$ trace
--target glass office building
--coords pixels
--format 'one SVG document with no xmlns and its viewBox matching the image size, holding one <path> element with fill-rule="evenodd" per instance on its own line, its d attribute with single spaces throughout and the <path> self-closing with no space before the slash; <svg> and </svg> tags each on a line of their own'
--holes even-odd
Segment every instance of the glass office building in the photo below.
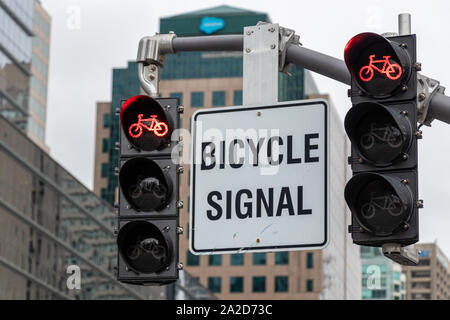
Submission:
<svg viewBox="0 0 450 320">
<path fill-rule="evenodd" d="M 27 130 L 27 125 L 30 85 L 32 54 L 33 21 L 34 5 L 34 0 L 25 0 L 21 1 L 7 0 L 0 0 L 0 114 L 14 122 L 16 126 L 25 131 Z"/>
<path fill-rule="evenodd" d="M 114 268 L 116 264 L 116 244 L 113 232 L 115 217 L 110 206 L 92 193 L 4 117 L 0 117 L 0 124 L 0 299 L 148 299 L 151 292 L 136 288 L 131 288 L 115 281 Z M 81 289 L 72 289 L 66 284 L 69 277 L 70 265 L 81 270 Z"/>
<path fill-rule="evenodd" d="M 47 67 L 48 63 L 49 18 L 37 0 L 0 0 L 0 299 L 155 299 L 165 297 L 163 290 L 127 286 L 116 281 L 114 271 L 116 265 L 117 253 L 114 232 L 115 216 L 112 207 L 95 195 L 48 155 L 41 145 L 42 130 L 35 130 L 36 135 L 32 140 L 29 129 L 30 119 L 45 119 L 41 106 L 45 104 Z"/>
</svg>

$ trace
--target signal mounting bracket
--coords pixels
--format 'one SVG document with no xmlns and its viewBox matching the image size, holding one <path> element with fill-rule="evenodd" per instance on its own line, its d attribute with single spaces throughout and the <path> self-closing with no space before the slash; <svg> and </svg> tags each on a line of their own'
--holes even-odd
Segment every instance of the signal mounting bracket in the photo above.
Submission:
<svg viewBox="0 0 450 320">
<path fill-rule="evenodd" d="M 173 39 L 177 36 L 172 32 L 168 34 L 161 34 L 157 33 L 153 36 L 145 37 L 140 40 L 137 57 L 136 61 L 138 65 L 138 75 L 141 86 L 148 95 L 152 97 L 158 97 L 159 89 L 159 85 L 161 70 L 165 63 L 165 54 L 170 53 L 175 53 L 172 43 Z"/>
<path fill-rule="evenodd" d="M 403 247 L 399 244 L 391 243 L 387 243 L 382 245 L 382 251 L 385 256 L 386 257 L 402 265 L 414 266 L 418 265 L 419 258 L 418 257 L 418 250 L 414 248 L 414 246 Z"/>
<path fill-rule="evenodd" d="M 432 99 L 436 93 L 444 94 L 446 87 L 440 86 L 440 82 L 431 78 L 425 76 L 417 72 L 417 78 L 418 100 L 417 121 L 421 124 L 431 127 L 431 122 L 435 119 L 428 115 L 429 106 Z"/>
</svg>

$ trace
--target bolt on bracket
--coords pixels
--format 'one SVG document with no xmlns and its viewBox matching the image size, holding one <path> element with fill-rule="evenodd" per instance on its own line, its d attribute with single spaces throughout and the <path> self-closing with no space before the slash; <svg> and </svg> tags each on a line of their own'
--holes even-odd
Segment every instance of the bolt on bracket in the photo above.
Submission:
<svg viewBox="0 0 450 320">
<path fill-rule="evenodd" d="M 441 86 L 439 81 L 432 79 L 421 74 L 417 73 L 418 80 L 418 84 L 417 89 L 418 93 L 417 102 L 418 100 L 417 120 L 419 123 L 431 127 L 431 122 L 435 119 L 428 116 L 428 111 L 430 102 L 436 93 L 444 94 L 445 90 L 445 87 Z"/>
<path fill-rule="evenodd" d="M 279 66 L 279 71 L 284 73 L 289 74 L 288 71 L 292 64 L 286 64 L 287 48 L 292 44 L 301 46 L 300 40 L 300 36 L 295 34 L 295 30 L 281 27 L 279 29 Z"/>
<path fill-rule="evenodd" d="M 289 74 L 288 71 L 292 64 L 286 64 L 286 59 L 287 49 L 290 44 L 301 45 L 300 40 L 300 36 L 295 34 L 295 30 L 278 26 L 279 34 L 279 46 L 278 44 L 279 52 L 279 71 L 284 73 Z M 271 23 L 259 21 L 256 26 L 268 25 Z M 270 28 L 268 31 L 273 32 L 277 30 L 274 28 Z"/>
</svg>

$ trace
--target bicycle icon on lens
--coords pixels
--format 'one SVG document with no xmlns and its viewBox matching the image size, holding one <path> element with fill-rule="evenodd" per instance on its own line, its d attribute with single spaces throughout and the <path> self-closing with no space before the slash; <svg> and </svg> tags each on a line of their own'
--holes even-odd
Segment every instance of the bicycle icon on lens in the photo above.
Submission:
<svg viewBox="0 0 450 320">
<path fill-rule="evenodd" d="M 143 118 L 144 114 L 138 114 L 138 122 L 133 124 L 129 128 L 129 133 L 131 137 L 135 138 L 139 138 L 143 133 L 143 128 L 150 132 L 153 132 L 156 136 L 160 137 L 164 137 L 168 133 L 169 129 L 167 124 L 163 122 L 157 120 L 157 115 L 151 115 L 150 118 Z M 150 122 L 150 125 L 144 124 Z"/>
<path fill-rule="evenodd" d="M 375 145 L 375 141 L 378 141 L 386 143 L 393 148 L 398 148 L 403 143 L 401 132 L 396 127 L 388 125 L 384 127 L 376 127 L 376 123 L 371 123 L 370 132 L 361 136 L 360 143 L 363 148 L 367 150 L 371 149 Z"/>
<path fill-rule="evenodd" d="M 141 257 L 144 253 L 148 253 L 152 255 L 155 259 L 160 260 L 165 260 L 167 257 L 167 251 L 165 246 L 161 245 L 157 239 L 152 238 L 148 238 L 138 242 L 134 245 L 130 246 L 127 251 L 127 255 L 131 260 L 135 260 Z"/>
<path fill-rule="evenodd" d="M 374 218 L 377 209 L 381 210 L 386 211 L 392 216 L 397 217 L 403 213 L 403 206 L 401 201 L 399 197 L 395 195 L 391 194 L 384 194 L 380 195 L 376 193 L 371 193 L 370 197 L 370 201 L 364 204 L 361 208 L 361 212 L 364 218 L 369 219 Z"/>
<path fill-rule="evenodd" d="M 391 56 L 383 56 L 383 59 L 375 60 L 375 55 L 369 55 L 369 65 L 363 66 L 360 70 L 359 76 L 361 80 L 367 82 L 371 81 L 374 75 L 374 70 L 382 74 L 386 75 L 387 78 L 391 80 L 396 80 L 400 78 L 402 74 L 402 69 L 400 65 L 395 63 L 391 63 L 390 60 Z M 377 67 L 382 64 L 381 68 Z"/>
</svg>

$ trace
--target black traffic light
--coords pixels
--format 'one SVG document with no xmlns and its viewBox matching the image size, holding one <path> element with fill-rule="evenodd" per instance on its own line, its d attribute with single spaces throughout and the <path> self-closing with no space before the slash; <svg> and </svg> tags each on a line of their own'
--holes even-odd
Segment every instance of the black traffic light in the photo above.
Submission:
<svg viewBox="0 0 450 320">
<path fill-rule="evenodd" d="M 118 250 L 118 280 L 125 283 L 144 285 L 162 285 L 171 283 L 177 280 L 179 271 L 182 267 L 178 260 L 178 238 L 182 231 L 179 225 L 179 209 L 184 205 L 179 199 L 179 175 L 184 169 L 178 165 L 179 155 L 177 147 L 178 141 L 172 141 L 172 134 L 179 126 L 179 114 L 183 111 L 176 98 L 154 99 L 148 96 L 140 95 L 129 99 L 123 103 L 120 115 L 121 126 L 119 148 L 120 155 L 118 172 L 119 180 L 118 208 L 119 220 L 117 240 Z"/>
<path fill-rule="evenodd" d="M 352 213 L 352 224 L 349 228 L 354 242 L 359 245 L 376 246 L 393 243 L 405 246 L 417 242 L 419 238 L 418 209 L 423 204 L 418 199 L 417 140 L 421 135 L 417 127 L 417 81 L 416 58 L 416 40 L 415 35 L 396 36 L 387 38 L 373 33 L 361 33 L 350 40 L 345 49 L 345 61 L 353 79 L 349 92 L 352 102 L 352 107 L 346 116 L 344 125 L 351 143 L 351 156 L 349 160 L 354 175 L 347 184 L 345 190 L 345 199 Z"/>
</svg>

